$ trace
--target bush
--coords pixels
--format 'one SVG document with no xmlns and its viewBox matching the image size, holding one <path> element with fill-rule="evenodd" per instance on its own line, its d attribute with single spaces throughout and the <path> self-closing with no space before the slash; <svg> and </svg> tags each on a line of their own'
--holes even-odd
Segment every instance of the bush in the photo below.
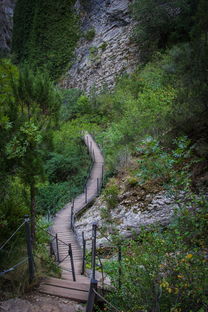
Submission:
<svg viewBox="0 0 208 312">
<path fill-rule="evenodd" d="M 96 29 L 89 29 L 85 34 L 85 39 L 89 41 L 93 40 L 93 38 L 94 38 L 96 33 L 95 30 Z"/>
<path fill-rule="evenodd" d="M 143 140 L 139 148 L 136 150 L 143 155 L 139 158 L 139 171 L 137 175 L 140 179 L 140 183 L 142 184 L 151 180 L 156 180 L 164 186 L 168 188 L 170 187 L 173 191 L 179 189 L 188 192 L 191 186 L 190 171 L 191 166 L 198 160 L 193 158 L 193 146 L 190 145 L 191 141 L 186 137 L 181 137 L 173 141 L 175 148 L 170 151 L 165 150 L 159 143 L 159 142 L 151 137 L 149 137 Z"/>
<path fill-rule="evenodd" d="M 107 203 L 108 210 L 109 209 L 111 209 L 115 208 L 118 203 L 119 188 L 115 183 L 114 179 L 111 179 L 111 180 L 107 186 L 105 187 L 104 194 L 104 198 Z"/>
<path fill-rule="evenodd" d="M 208 218 L 207 211 L 208 206 L 206 200 L 195 197 L 188 205 L 194 209 L 183 208 L 175 219 L 167 229 L 162 231 L 160 228 L 152 228 L 150 232 L 143 230 L 137 238 L 137 241 L 130 240 L 122 247 L 121 280 L 121 287 L 119 290 L 119 263 L 116 261 L 105 263 L 105 270 L 111 277 L 113 285 L 116 289 L 106 298 L 115 306 L 120 310 L 133 312 L 142 311 L 171 311 L 176 312 L 181 311 L 205 312 L 208 304 L 206 296 L 208 284 L 208 271 L 206 255 Z"/>
<path fill-rule="evenodd" d="M 160 0 L 135 0 L 132 6 L 132 12 L 138 23 L 135 30 L 135 38 L 138 42 L 142 51 L 142 56 L 145 61 L 149 60 L 149 59 L 155 51 L 159 49 L 163 49 L 173 44 L 190 39 L 190 29 L 192 25 L 192 19 L 194 14 L 196 10 L 196 4 L 194 0 L 190 1 L 186 0 L 178 0 L 174 1 L 168 0 L 165 4 Z"/>
</svg>

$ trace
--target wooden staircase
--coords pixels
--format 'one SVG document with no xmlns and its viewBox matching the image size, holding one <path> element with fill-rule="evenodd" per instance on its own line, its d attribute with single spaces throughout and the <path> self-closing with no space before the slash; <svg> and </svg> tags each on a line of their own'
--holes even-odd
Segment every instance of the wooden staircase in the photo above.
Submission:
<svg viewBox="0 0 208 312">
<path fill-rule="evenodd" d="M 52 295 L 69 299 L 79 302 L 87 302 L 90 283 L 90 279 L 82 274 L 81 276 L 82 266 L 82 251 L 75 234 L 70 227 L 70 223 L 72 203 L 68 203 L 56 216 L 52 229 L 53 233 L 58 235 L 59 264 L 62 272 L 60 279 L 54 278 L 48 278 L 42 282 L 39 288 L 39 292 L 50 295 Z M 90 134 L 86 134 L 84 137 L 85 143 L 87 146 L 94 162 L 91 173 L 86 185 L 87 191 L 88 203 L 97 196 L 98 182 L 102 180 L 104 160 L 100 150 Z M 75 214 L 81 211 L 86 205 L 86 194 L 82 192 L 74 201 L 73 205 Z M 74 263 L 76 281 L 73 281 L 72 274 L 72 270 L 70 258 L 68 254 L 69 249 L 68 244 L 71 244 Z"/>
<path fill-rule="evenodd" d="M 87 302 L 88 296 L 89 287 L 89 282 L 85 283 L 78 281 L 75 282 L 68 280 L 53 278 L 49 278 L 46 280 L 40 285 L 39 290 L 42 293 L 56 296 L 73 300 L 78 302 L 83 303 Z"/>
</svg>

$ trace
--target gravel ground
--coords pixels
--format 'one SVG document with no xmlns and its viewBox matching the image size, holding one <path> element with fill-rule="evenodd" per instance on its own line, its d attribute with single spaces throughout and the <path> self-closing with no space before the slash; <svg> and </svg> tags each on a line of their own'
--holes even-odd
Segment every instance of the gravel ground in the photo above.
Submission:
<svg viewBox="0 0 208 312">
<path fill-rule="evenodd" d="M 81 312 L 85 311 L 85 309 L 84 305 L 78 304 L 74 302 L 67 299 L 64 299 L 53 296 L 44 295 L 37 293 L 32 293 L 20 298 L 14 298 L 0 302 L 0 312 L 5 312 L 3 311 L 10 312 Z"/>
</svg>

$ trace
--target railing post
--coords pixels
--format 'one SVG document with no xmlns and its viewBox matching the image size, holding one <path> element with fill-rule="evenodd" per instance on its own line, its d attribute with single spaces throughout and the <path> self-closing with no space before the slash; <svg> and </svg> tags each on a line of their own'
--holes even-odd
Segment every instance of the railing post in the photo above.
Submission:
<svg viewBox="0 0 208 312">
<path fill-rule="evenodd" d="M 60 263 L 59 252 L 58 238 L 58 234 L 56 233 L 55 237 L 56 241 L 57 255 L 57 262 Z"/>
<path fill-rule="evenodd" d="M 86 308 L 86 312 L 92 312 L 93 310 L 94 304 L 96 300 L 96 295 L 94 291 L 95 289 L 97 292 L 97 281 L 95 278 L 95 273 L 96 261 L 95 263 L 96 257 L 96 240 L 97 224 L 95 223 L 93 223 L 92 228 L 92 276 L 91 280 L 89 293 L 88 298 L 87 306 Z"/>
<path fill-rule="evenodd" d="M 34 278 L 34 263 L 32 251 L 32 242 L 31 235 L 30 224 L 30 220 L 28 215 L 25 215 L 25 219 L 24 217 L 25 223 L 25 228 L 26 236 L 27 248 L 28 260 L 29 278 L 29 283 L 31 283 Z"/>
<path fill-rule="evenodd" d="M 99 196 L 99 178 L 97 178 L 97 196 Z"/>
<path fill-rule="evenodd" d="M 95 161 L 95 155 L 94 148 L 92 152 L 93 158 L 92 156 L 94 163 Z"/>
<path fill-rule="evenodd" d="M 73 223 L 74 219 L 73 221 L 74 217 L 74 199 L 72 200 L 71 213 L 71 228 L 73 232 L 74 230 L 74 221 Z"/>
<path fill-rule="evenodd" d="M 102 184 L 103 186 L 104 178 L 104 164 L 102 164 L 102 176 L 101 181 L 102 179 Z"/>
<path fill-rule="evenodd" d="M 51 241 L 49 242 L 50 250 L 50 256 L 52 257 L 54 254 L 53 246 L 53 242 Z"/>
<path fill-rule="evenodd" d="M 88 137 L 88 136 L 86 136 L 87 144 L 87 148 L 89 144 Z"/>
<path fill-rule="evenodd" d="M 67 245 L 69 246 L 68 254 L 69 254 L 71 262 L 71 266 L 72 270 L 73 281 L 76 281 L 75 272 L 73 258 L 73 256 L 71 244 Z"/>
<path fill-rule="evenodd" d="M 82 268 L 81 275 L 84 275 L 85 271 L 85 267 L 86 257 L 86 242 L 84 236 L 84 232 L 82 232 L 82 237 L 83 249 L 83 253 Z"/>
<path fill-rule="evenodd" d="M 88 297 L 87 305 L 86 308 L 86 312 L 92 312 L 93 310 L 94 304 L 96 300 L 96 295 L 94 291 L 95 289 L 97 292 L 97 280 L 95 280 L 91 279 L 89 292 Z"/>
<path fill-rule="evenodd" d="M 92 279 L 95 280 L 95 276 L 96 262 L 96 239 L 97 225 L 95 221 L 92 226 Z"/>
</svg>

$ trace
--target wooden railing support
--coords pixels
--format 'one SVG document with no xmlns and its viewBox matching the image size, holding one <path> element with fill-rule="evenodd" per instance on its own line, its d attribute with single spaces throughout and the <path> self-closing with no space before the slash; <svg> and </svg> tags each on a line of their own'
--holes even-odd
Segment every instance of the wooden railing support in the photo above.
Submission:
<svg viewBox="0 0 208 312">
<path fill-rule="evenodd" d="M 99 188 L 100 190 L 99 182 L 99 178 L 97 178 L 97 196 L 99 196 Z"/>
<path fill-rule="evenodd" d="M 71 213 L 71 228 L 73 232 L 74 230 L 74 199 L 72 200 Z"/>
<path fill-rule="evenodd" d="M 84 237 L 84 232 L 82 232 L 82 237 L 83 251 L 82 266 L 81 276 L 82 274 L 83 276 L 85 272 L 86 258 L 86 241 Z"/>
<path fill-rule="evenodd" d="M 58 235 L 56 232 L 55 238 L 56 242 L 57 256 L 57 262 L 60 263 L 59 250 L 58 239 Z"/>
<path fill-rule="evenodd" d="M 30 219 L 28 215 L 26 215 L 24 219 L 25 221 L 25 230 L 26 234 L 27 250 L 28 260 L 29 278 L 29 283 L 31 283 L 34 278 L 34 262 L 32 250 L 32 242 L 30 226 Z"/>
<path fill-rule="evenodd" d="M 68 245 L 69 247 L 68 253 L 70 257 L 72 271 L 73 281 L 76 281 L 75 271 L 73 257 L 72 249 L 71 244 Z"/>
<path fill-rule="evenodd" d="M 96 238 L 97 228 L 97 224 L 95 221 L 92 226 L 92 279 L 95 280 L 95 276 L 96 264 Z"/>
<path fill-rule="evenodd" d="M 98 284 L 97 280 L 96 280 L 92 278 L 90 284 L 90 289 L 89 291 L 87 304 L 86 308 L 86 312 L 92 312 L 93 310 L 94 305 L 96 301 L 96 297 L 97 297 L 94 291 L 94 290 L 97 291 L 97 282 Z"/>
<path fill-rule="evenodd" d="M 88 297 L 87 307 L 86 308 L 86 312 L 91 312 L 93 311 L 93 307 L 96 299 L 96 295 L 94 291 L 94 288 L 97 292 L 97 281 L 95 278 L 96 260 L 96 238 L 97 228 L 97 224 L 95 221 L 92 226 L 92 275 Z"/>
</svg>

